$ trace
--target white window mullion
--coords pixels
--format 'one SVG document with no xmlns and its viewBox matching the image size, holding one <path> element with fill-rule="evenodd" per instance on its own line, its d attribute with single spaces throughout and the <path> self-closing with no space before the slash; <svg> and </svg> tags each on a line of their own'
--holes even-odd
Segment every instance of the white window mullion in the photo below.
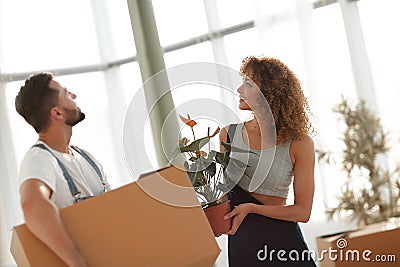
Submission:
<svg viewBox="0 0 400 267">
<path fill-rule="evenodd" d="M 205 8 L 209 33 L 211 36 L 211 42 L 213 50 L 214 58 L 215 62 L 227 66 L 228 64 L 224 40 L 224 34 L 219 34 L 216 36 L 211 33 L 215 32 L 219 33 L 221 29 L 221 25 L 220 25 L 218 9 L 216 1 L 212 0 L 204 0 L 204 4 Z M 233 82 L 234 78 L 229 76 L 231 74 L 225 71 L 218 72 L 218 76 L 220 83 L 229 86 L 232 90 L 234 86 L 235 86 Z M 221 88 L 220 90 L 221 94 L 219 100 L 227 104 L 228 106 L 233 107 L 238 104 L 236 103 L 234 95 L 230 95 L 229 99 L 225 99 Z M 224 112 L 224 109 L 221 109 L 221 112 Z M 226 113 L 226 118 L 228 116 Z"/>
<path fill-rule="evenodd" d="M 4 21 L 1 19 L 4 17 L 2 13 L 4 12 L 2 0 L 0 0 L 0 120 L 1 124 L 0 129 L 0 208 L 0 266 L 12 266 L 14 262 L 9 251 L 11 236 L 11 230 L 14 225 L 21 223 L 23 220 L 22 211 L 20 207 L 18 183 L 18 169 L 10 124 L 10 120 L 8 115 L 4 81 L 1 77 L 1 70 L 4 62 L 2 62 L 3 56 L 3 49 L 1 40 L 4 40 L 2 30 Z"/>
<path fill-rule="evenodd" d="M 1 188 L 0 197 L 0 217 L 0 237 L 1 235 L 0 244 L 0 266 L 8 264 L 12 261 L 11 256 L 8 252 L 11 238 L 11 230 L 13 226 L 22 222 L 22 212 L 19 205 L 18 174 L 18 170 L 15 155 L 15 150 L 13 144 L 9 119 L 6 108 L 7 106 L 4 88 L 4 85 L 0 79 L 0 120 L 1 124 L 0 131 L 0 170 L 1 168 L 0 177 L 0 190 Z"/>
<path fill-rule="evenodd" d="M 117 177 L 113 177 L 113 179 L 117 179 L 117 183 L 122 183 L 127 182 L 119 179 L 125 179 L 130 176 L 128 171 L 124 163 L 122 135 L 123 137 L 123 125 L 124 115 L 127 109 L 121 77 L 120 66 L 115 66 L 104 71 L 104 76 L 110 109 L 109 115 L 108 119 L 111 123 L 113 138 L 112 142 L 113 144 L 116 163 L 118 164 L 117 169 L 118 173 L 116 173 Z M 101 63 L 106 64 L 117 59 L 117 55 L 110 26 L 110 23 L 107 5 L 107 0 L 92 0 L 91 3 L 93 16 L 96 32 L 98 47 L 100 55 Z M 135 47 L 133 43 L 131 47 Z"/>
<path fill-rule="evenodd" d="M 377 112 L 378 112 L 377 101 L 376 102 L 374 87 L 370 67 L 363 35 L 360 18 L 356 1 L 343 0 L 339 0 L 340 5 L 343 17 L 344 25 L 347 37 L 353 72 L 356 87 L 358 96 L 360 99 L 364 99 L 369 106 Z"/>
<path fill-rule="evenodd" d="M 209 33 L 218 32 L 221 28 L 219 18 L 218 10 L 216 1 L 210 0 L 204 0 L 204 3 L 207 20 L 208 25 Z M 211 43 L 212 43 L 215 62 L 227 65 L 228 63 L 225 52 L 223 36 L 219 35 L 220 36 L 212 36 Z"/>
</svg>

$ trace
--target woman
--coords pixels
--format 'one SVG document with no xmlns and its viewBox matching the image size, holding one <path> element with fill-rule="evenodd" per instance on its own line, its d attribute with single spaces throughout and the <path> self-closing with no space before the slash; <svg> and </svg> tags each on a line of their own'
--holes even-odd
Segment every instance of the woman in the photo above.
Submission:
<svg viewBox="0 0 400 267">
<path fill-rule="evenodd" d="M 224 219 L 232 218 L 232 227 L 228 233 L 229 266 L 316 266 L 308 250 L 297 222 L 308 222 L 312 206 L 314 187 L 314 144 L 310 135 L 314 133 L 308 118 L 309 107 L 298 80 L 294 74 L 287 66 L 277 59 L 261 57 L 248 57 L 243 60 L 240 71 L 243 78 L 243 83 L 237 90 L 240 97 L 239 108 L 243 110 L 251 110 L 254 114 L 254 118 L 246 122 L 233 125 L 221 132 L 220 139 L 237 147 L 246 148 L 250 151 L 246 169 L 230 195 L 232 211 L 226 215 Z M 291 183 L 293 183 L 294 195 L 294 204 L 286 206 L 286 200 Z"/>
</svg>

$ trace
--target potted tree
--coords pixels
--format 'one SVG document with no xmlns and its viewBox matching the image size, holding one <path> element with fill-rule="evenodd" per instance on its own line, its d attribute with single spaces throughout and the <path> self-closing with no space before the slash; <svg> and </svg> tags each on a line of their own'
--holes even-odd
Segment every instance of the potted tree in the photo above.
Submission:
<svg viewBox="0 0 400 267">
<path fill-rule="evenodd" d="M 358 225 L 365 225 L 384 221 L 391 217 L 399 216 L 400 192 L 400 167 L 390 170 L 378 161 L 378 157 L 386 154 L 389 150 L 387 143 L 387 135 L 384 131 L 379 118 L 367 107 L 365 101 L 359 101 L 353 106 L 349 104 L 349 101 L 343 98 L 341 103 L 334 107 L 333 111 L 340 115 L 346 126 L 342 139 L 344 146 L 344 150 L 342 151 L 341 168 L 346 174 L 348 179 L 342 187 L 341 194 L 337 197 L 338 205 L 327 210 L 329 219 L 342 215 L 349 216 L 354 220 L 356 220 Z M 319 160 L 332 164 L 338 164 L 331 152 L 317 150 Z"/>
<path fill-rule="evenodd" d="M 230 153 L 232 149 L 236 152 L 249 152 L 232 146 L 227 143 L 221 142 L 221 145 L 225 148 L 225 152 L 221 152 L 211 149 L 210 142 L 211 138 L 215 137 L 220 131 L 219 126 L 211 135 L 209 126 L 206 136 L 196 139 L 194 128 L 198 123 L 191 119 L 189 115 L 186 118 L 180 115 L 179 116 L 182 122 L 191 129 L 194 140 L 190 142 L 188 138 L 184 137 L 178 140 L 178 145 L 173 154 L 173 159 L 180 155 L 185 156 L 184 166 L 205 213 L 213 230 L 215 236 L 219 236 L 224 233 L 230 230 L 231 226 L 231 220 L 223 220 L 224 215 L 230 211 L 230 202 L 226 195 L 229 191 L 230 187 L 228 181 L 224 175 L 225 171 L 228 166 L 232 172 L 241 172 L 246 166 L 246 164 L 236 159 L 230 157 Z"/>
</svg>

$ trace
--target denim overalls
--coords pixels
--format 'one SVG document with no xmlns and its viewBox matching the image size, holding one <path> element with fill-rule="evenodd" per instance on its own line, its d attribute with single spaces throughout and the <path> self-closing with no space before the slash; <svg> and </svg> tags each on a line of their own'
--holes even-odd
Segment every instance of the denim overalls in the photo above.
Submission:
<svg viewBox="0 0 400 267">
<path fill-rule="evenodd" d="M 91 197 L 93 196 L 80 197 L 81 193 L 77 188 L 71 176 L 62 162 L 56 157 L 52 151 L 48 149 L 45 145 L 41 144 L 37 144 L 31 147 L 37 147 L 46 150 L 55 158 L 63 173 L 63 175 L 65 179 L 66 180 L 70 191 L 75 200 L 74 199 L 74 204 Z M 87 153 L 75 146 L 71 146 L 75 151 L 79 153 L 82 157 L 86 159 L 96 172 L 99 177 L 101 182 L 103 186 L 103 192 L 107 191 L 106 190 L 106 183 L 102 174 L 100 170 L 94 161 L 89 157 Z"/>
</svg>

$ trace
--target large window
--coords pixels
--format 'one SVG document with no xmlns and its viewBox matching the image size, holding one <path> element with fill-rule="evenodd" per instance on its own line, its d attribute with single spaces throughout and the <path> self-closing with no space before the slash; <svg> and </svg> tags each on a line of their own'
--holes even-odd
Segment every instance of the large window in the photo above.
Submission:
<svg viewBox="0 0 400 267">
<path fill-rule="evenodd" d="M 172 44 L 207 33 L 208 29 L 204 5 L 202 0 L 193 0 L 189 1 L 175 0 L 152 0 L 156 20 L 160 42 L 161 46 L 166 46 Z"/>
<path fill-rule="evenodd" d="M 342 135 L 338 114 L 333 113 L 332 108 L 339 103 L 342 96 L 350 99 L 354 101 L 357 97 L 356 90 L 352 73 L 350 56 L 344 26 L 342 20 L 342 16 L 339 3 L 313 10 L 313 15 L 315 43 L 315 55 L 317 60 L 318 72 L 316 77 L 319 87 L 315 95 L 311 95 L 313 112 L 315 112 L 317 130 L 318 134 L 316 138 L 319 142 L 317 144 L 318 149 L 328 150 L 339 155 L 344 147 L 340 139 Z M 321 190 L 323 190 L 322 199 L 328 207 L 336 205 L 336 195 L 339 194 L 341 186 L 346 178 L 343 172 L 334 166 L 323 165 L 320 181 L 322 183 Z"/>
<path fill-rule="evenodd" d="M 1 30 L 1 36 L 3 51 L 2 68 L 2 72 L 21 72 L 92 64 L 100 61 L 93 18 L 92 19 L 90 1 L 81 1 L 77 0 L 67 1 L 55 1 L 49 0 L 27 1 L 28 0 L 15 1 L 3 0 L 1 15 L 3 24 Z"/>
<path fill-rule="evenodd" d="M 256 56 L 261 54 L 261 49 L 260 38 L 258 32 L 256 28 L 253 28 L 246 30 L 225 36 L 224 38 L 228 63 L 229 66 L 236 70 L 239 70 L 243 58 L 248 57 L 246 56 L 256 55 Z"/>
<path fill-rule="evenodd" d="M 216 0 L 218 10 L 219 12 L 219 16 L 220 24 L 222 28 L 230 27 L 244 22 L 251 21 L 255 19 L 255 12 L 254 1 L 248 1 L 238 0 L 234 1 L 230 0 Z"/>
<path fill-rule="evenodd" d="M 400 77 L 398 74 L 400 67 L 400 54 L 399 50 L 400 44 L 400 35 L 394 32 L 395 25 L 400 25 L 400 19 L 398 12 L 400 9 L 400 2 L 395 0 L 382 0 L 378 1 L 370 0 L 363 0 L 358 3 L 362 26 L 369 59 L 371 68 L 372 76 L 376 94 L 376 98 L 380 116 L 385 127 L 385 130 L 389 132 L 389 144 L 391 148 L 388 164 L 393 168 L 396 166 L 396 162 L 400 162 L 400 146 L 398 141 L 400 137 L 400 120 L 398 116 L 400 93 Z"/>
<path fill-rule="evenodd" d="M 112 37 L 111 41 L 113 42 L 115 49 L 114 53 L 116 57 L 115 59 L 120 59 L 132 57 L 136 54 L 136 49 L 134 41 L 129 13 L 127 6 L 127 1 L 116 0 L 106 0 L 105 3 L 107 11 L 109 17 L 108 21 Z"/>
<path fill-rule="evenodd" d="M 74 3 L 78 4 L 78 1 L 64 1 L 58 2 L 42 0 L 38 1 L 9 1 L 3 0 L 2 37 L 2 46 L 4 58 L 2 66 L 3 73 L 20 72 L 72 68 L 77 67 L 76 73 L 80 67 L 106 63 L 100 60 L 97 42 L 99 37 L 96 33 L 92 10 L 91 1 L 79 1 L 79 9 Z M 122 82 L 111 85 L 112 89 L 106 87 L 108 77 L 102 72 L 61 76 L 55 76 L 56 80 L 78 95 L 78 102 L 88 117 L 82 124 L 77 126 L 73 136 L 72 142 L 89 150 L 103 162 L 108 173 L 111 184 L 117 185 L 129 181 L 129 177 L 123 177 L 121 170 L 124 166 L 124 162 L 120 162 L 115 157 L 114 143 L 121 137 L 115 135 L 115 127 L 112 123 L 118 116 L 118 121 L 123 121 L 123 114 L 112 113 L 110 93 L 121 95 L 120 99 L 128 100 L 122 106 L 127 107 L 129 101 L 125 93 L 132 97 L 134 92 L 142 85 L 138 67 L 132 68 L 127 66 L 122 73 L 123 77 Z M 105 51 L 112 54 L 118 55 L 120 59 L 134 56 L 135 46 L 131 29 L 128 9 L 126 4 L 105 1 L 104 5 L 112 6 L 108 11 L 110 25 L 108 30 L 111 34 L 110 47 L 115 47 L 115 51 Z M 36 138 L 35 132 L 16 112 L 14 106 L 14 99 L 23 81 L 16 81 L 6 84 L 6 91 L 9 116 L 13 122 L 12 127 L 13 137 L 15 141 L 17 161 L 20 162 L 26 150 L 32 145 Z M 128 68 L 130 73 L 126 75 Z"/>
<path fill-rule="evenodd" d="M 165 66 L 167 68 L 187 63 L 196 62 L 214 62 L 212 47 L 209 41 L 177 50 L 164 54 Z"/>
</svg>

